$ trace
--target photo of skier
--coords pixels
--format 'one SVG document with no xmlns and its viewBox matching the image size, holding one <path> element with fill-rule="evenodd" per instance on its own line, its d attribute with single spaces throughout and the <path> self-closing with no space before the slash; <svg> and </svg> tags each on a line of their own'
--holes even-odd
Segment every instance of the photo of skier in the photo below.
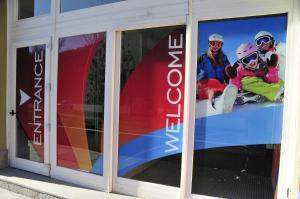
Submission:
<svg viewBox="0 0 300 199">
<path fill-rule="evenodd" d="M 198 51 L 197 74 L 197 83 L 196 88 L 197 94 L 196 113 L 196 117 L 202 117 L 231 112 L 241 108 L 245 108 L 249 105 L 263 106 L 272 103 L 279 103 L 283 102 L 284 86 L 285 56 L 286 24 L 286 18 L 283 16 L 271 16 L 269 17 L 248 18 L 242 19 L 206 21 L 199 23 L 198 32 Z M 207 39 L 208 38 L 209 46 L 207 50 Z"/>
<path fill-rule="evenodd" d="M 266 66 L 265 68 L 266 76 L 265 78 L 266 82 L 270 82 L 274 83 L 281 82 L 281 87 L 280 85 L 281 90 L 278 91 L 275 101 L 279 101 L 281 99 L 277 97 L 283 97 L 283 90 L 284 92 L 283 85 L 285 64 L 285 54 L 283 49 L 285 49 L 285 44 L 281 42 L 276 42 L 271 33 L 267 31 L 259 31 L 255 36 L 255 44 L 258 48 L 258 53 L 259 57 L 261 63 L 264 62 Z M 255 102 L 257 103 L 261 103 L 267 100 L 274 101 L 274 99 L 269 99 L 264 96 L 266 95 L 261 95 L 255 92 L 240 92 L 236 100 L 235 104 L 239 104 L 241 105 L 247 103 L 251 103 Z M 236 74 L 236 69 L 237 65 L 236 65 L 228 70 L 228 74 L 234 78 Z M 275 93 L 276 91 L 278 89 L 275 89 Z M 278 53 L 277 51 L 278 48 Z M 258 70 L 253 70 L 256 71 Z"/>
<path fill-rule="evenodd" d="M 220 113 L 225 112 L 231 112 L 237 93 L 237 88 L 233 85 L 227 85 L 228 81 L 228 77 L 225 73 L 225 68 L 230 66 L 228 59 L 224 52 L 223 53 L 222 48 L 224 41 L 222 35 L 214 33 L 209 36 L 208 41 L 208 50 L 204 53 L 198 58 L 197 73 L 197 98 L 200 100 L 208 100 L 207 105 L 211 110 L 215 109 L 215 111 Z"/>
<path fill-rule="evenodd" d="M 278 69 L 279 75 L 279 79 L 284 80 L 285 63 L 286 59 L 285 53 L 286 49 L 286 45 L 285 42 L 280 41 L 276 41 L 274 37 L 270 32 L 263 30 L 264 31 L 259 31 L 255 36 L 255 43 L 256 45 L 259 49 L 259 54 L 262 59 L 266 62 L 268 66 L 274 67 Z"/>
<path fill-rule="evenodd" d="M 249 43 L 243 43 L 237 48 L 236 53 L 238 61 L 237 60 L 238 66 L 236 67 L 231 67 L 237 71 L 234 73 L 230 73 L 230 82 L 238 87 L 239 91 L 243 93 L 243 92 L 247 91 L 258 95 L 256 101 L 259 102 L 263 102 L 265 97 L 269 101 L 274 102 L 279 101 L 284 89 L 283 88 L 283 81 L 279 79 L 277 61 L 278 63 L 278 55 L 273 54 L 272 58 L 266 58 L 266 63 L 260 56 L 259 49 L 256 45 Z M 236 102 L 238 104 L 242 104 L 246 103 L 245 99 L 242 95 L 237 97 Z"/>
</svg>

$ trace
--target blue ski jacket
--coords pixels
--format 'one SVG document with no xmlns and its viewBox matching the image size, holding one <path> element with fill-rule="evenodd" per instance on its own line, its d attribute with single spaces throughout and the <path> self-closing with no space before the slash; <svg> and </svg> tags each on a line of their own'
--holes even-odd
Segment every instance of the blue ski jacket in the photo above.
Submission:
<svg viewBox="0 0 300 199">
<path fill-rule="evenodd" d="M 217 79 L 222 83 L 226 83 L 224 82 L 228 81 L 228 77 L 226 76 L 225 69 L 226 66 L 230 65 L 230 64 L 226 55 L 222 52 L 220 52 L 219 57 L 220 55 L 222 59 L 224 64 L 225 65 L 221 65 L 213 66 L 213 61 L 208 57 L 206 53 L 202 54 L 199 58 L 198 60 L 197 71 L 197 80 L 216 79 Z"/>
</svg>

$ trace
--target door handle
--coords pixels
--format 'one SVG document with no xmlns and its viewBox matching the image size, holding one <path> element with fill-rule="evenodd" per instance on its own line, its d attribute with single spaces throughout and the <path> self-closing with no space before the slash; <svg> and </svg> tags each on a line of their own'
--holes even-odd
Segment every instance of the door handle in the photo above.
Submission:
<svg viewBox="0 0 300 199">
<path fill-rule="evenodd" d="M 12 110 L 8 113 L 13 116 L 14 115 L 16 115 L 16 112 L 13 110 Z"/>
</svg>

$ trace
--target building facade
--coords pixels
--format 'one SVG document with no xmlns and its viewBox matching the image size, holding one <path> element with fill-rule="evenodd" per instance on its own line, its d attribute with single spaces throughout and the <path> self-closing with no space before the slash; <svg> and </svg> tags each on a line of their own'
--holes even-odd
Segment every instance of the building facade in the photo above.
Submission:
<svg viewBox="0 0 300 199">
<path fill-rule="evenodd" d="M 138 0 L 77 1 L 63 0 L 56 1 L 14 0 L 10 1 L 0 0 L 0 89 L 0 131 L 1 167 L 5 167 L 8 161 L 10 166 L 90 188 L 146 198 L 281 198 L 299 198 L 300 135 L 299 131 L 300 73 L 300 41 L 298 37 L 300 26 L 300 2 L 296 0 L 266 0 L 262 1 L 230 0 L 223 1 L 189 0 L 142 1 Z"/>
</svg>

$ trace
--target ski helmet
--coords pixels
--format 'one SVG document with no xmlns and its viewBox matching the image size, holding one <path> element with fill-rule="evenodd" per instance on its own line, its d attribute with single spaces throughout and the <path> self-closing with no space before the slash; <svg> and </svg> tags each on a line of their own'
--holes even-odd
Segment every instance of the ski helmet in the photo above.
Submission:
<svg viewBox="0 0 300 199">
<path fill-rule="evenodd" d="M 218 41 L 223 42 L 223 36 L 219 34 L 215 33 L 210 35 L 208 40 L 210 41 L 208 42 L 214 41 Z"/>
<path fill-rule="evenodd" d="M 273 39 L 273 36 L 270 32 L 266 31 L 261 31 L 257 33 L 255 37 L 255 41 L 256 40 L 261 37 L 266 36 L 272 37 Z"/>
<path fill-rule="evenodd" d="M 270 32 L 266 31 L 261 31 L 257 33 L 255 37 L 255 41 L 256 45 L 260 46 L 258 45 L 261 45 L 257 43 L 259 39 L 266 37 L 266 38 L 270 38 L 271 44 L 273 44 L 274 40 L 273 36 Z"/>
<path fill-rule="evenodd" d="M 236 53 L 238 60 L 240 60 L 245 57 L 253 53 L 258 51 L 258 47 L 257 46 L 250 43 L 244 43 L 242 44 L 237 48 Z"/>
</svg>

